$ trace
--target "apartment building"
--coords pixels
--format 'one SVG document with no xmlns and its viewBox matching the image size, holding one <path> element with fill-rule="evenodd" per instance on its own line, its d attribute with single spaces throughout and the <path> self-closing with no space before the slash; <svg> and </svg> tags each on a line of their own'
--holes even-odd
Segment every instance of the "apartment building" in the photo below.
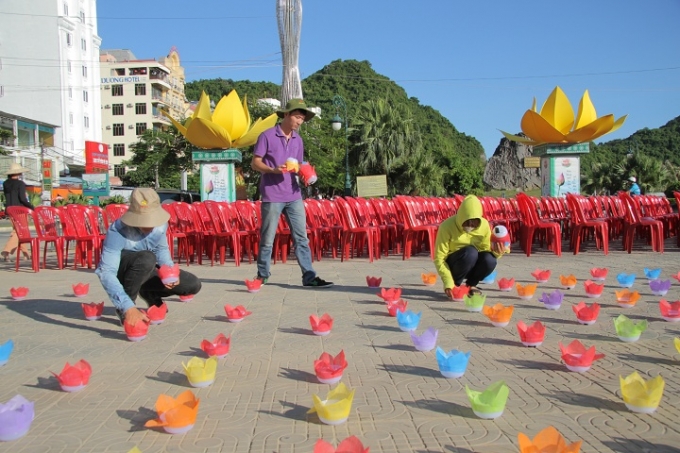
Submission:
<svg viewBox="0 0 680 453">
<path fill-rule="evenodd" d="M 56 166 L 60 169 L 65 165 L 84 165 L 85 141 L 101 141 L 100 93 L 99 86 L 99 51 L 101 39 L 97 34 L 96 0 L 2 0 L 0 19 L 0 106 L 6 126 L 13 123 L 15 140 L 5 147 L 12 150 L 16 160 L 47 154 L 57 162 Z"/>
<path fill-rule="evenodd" d="M 174 49 L 162 61 L 137 59 L 131 51 L 126 49 L 115 50 L 102 50 L 100 56 L 101 109 L 102 125 L 102 142 L 108 144 L 109 150 L 110 176 L 121 177 L 125 174 L 126 169 L 122 162 L 132 157 L 130 148 L 147 129 L 164 129 L 172 124 L 162 111 L 166 111 L 174 118 L 182 118 L 185 110 L 184 93 L 184 71 L 180 64 L 178 52 Z"/>
</svg>

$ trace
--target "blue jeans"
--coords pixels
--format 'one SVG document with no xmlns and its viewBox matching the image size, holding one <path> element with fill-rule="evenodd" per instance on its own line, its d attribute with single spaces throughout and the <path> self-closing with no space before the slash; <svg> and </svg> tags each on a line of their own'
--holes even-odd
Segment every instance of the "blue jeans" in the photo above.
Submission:
<svg viewBox="0 0 680 453">
<path fill-rule="evenodd" d="M 304 202 L 300 199 L 292 202 L 261 202 L 261 215 L 262 223 L 260 235 L 259 253 L 257 259 L 258 276 L 267 278 L 271 275 L 270 271 L 272 250 L 281 213 L 283 213 L 289 225 L 294 244 L 295 255 L 302 272 L 302 280 L 303 284 L 311 282 L 317 276 L 312 266 L 312 257 L 306 232 L 306 217 Z"/>
</svg>

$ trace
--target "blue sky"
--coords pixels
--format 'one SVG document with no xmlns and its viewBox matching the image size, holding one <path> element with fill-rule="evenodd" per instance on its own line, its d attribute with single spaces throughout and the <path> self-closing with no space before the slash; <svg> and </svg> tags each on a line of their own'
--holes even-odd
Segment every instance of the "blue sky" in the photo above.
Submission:
<svg viewBox="0 0 680 453">
<path fill-rule="evenodd" d="M 628 137 L 638 129 L 659 127 L 680 114 L 680 0 L 574 0 L 567 2 L 536 0 L 418 0 L 352 0 L 338 1 L 304 0 L 299 66 L 304 79 L 335 59 L 369 60 L 374 70 L 401 85 L 409 95 L 441 112 L 458 130 L 478 139 L 490 157 L 502 137 L 498 129 L 519 133 L 520 118 L 536 96 L 539 107 L 557 84 L 564 90 L 575 109 L 586 88 L 599 114 L 630 115 L 621 129 L 597 141 Z M 103 48 L 128 48 L 140 59 L 161 57 L 173 46 L 178 49 L 188 80 L 223 78 L 281 83 L 282 74 L 280 48 L 275 12 L 276 0 L 191 0 L 120 0 L 98 2 L 99 30 Z M 347 99 L 351 116 L 351 99 Z"/>
</svg>

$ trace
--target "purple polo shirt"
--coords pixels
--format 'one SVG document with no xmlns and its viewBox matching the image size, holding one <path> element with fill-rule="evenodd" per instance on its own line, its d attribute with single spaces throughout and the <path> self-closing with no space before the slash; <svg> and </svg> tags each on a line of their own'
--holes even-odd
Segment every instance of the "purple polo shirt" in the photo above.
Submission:
<svg viewBox="0 0 680 453">
<path fill-rule="evenodd" d="M 288 141 L 278 125 L 260 134 L 254 148 L 254 155 L 262 158 L 263 163 L 272 168 L 276 168 L 284 164 L 289 157 L 295 158 L 301 163 L 303 162 L 304 148 L 302 139 L 294 130 Z M 260 189 L 263 202 L 289 202 L 301 199 L 301 191 L 295 175 L 291 173 L 276 174 L 264 172 L 261 176 Z"/>
</svg>

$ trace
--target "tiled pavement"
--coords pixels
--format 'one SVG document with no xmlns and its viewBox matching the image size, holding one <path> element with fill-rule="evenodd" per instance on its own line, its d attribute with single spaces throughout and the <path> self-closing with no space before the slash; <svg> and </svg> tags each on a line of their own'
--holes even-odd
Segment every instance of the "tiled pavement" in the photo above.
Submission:
<svg viewBox="0 0 680 453">
<path fill-rule="evenodd" d="M 500 260 L 498 276 L 529 283 L 536 268 L 553 270 L 549 283 L 541 284 L 533 301 L 518 300 L 515 292 L 501 294 L 495 285 L 484 287 L 488 303 L 515 304 L 512 323 L 506 328 L 493 328 L 482 314 L 465 312 L 463 304 L 443 299 L 440 286 L 424 287 L 419 274 L 433 270 L 428 256 L 420 255 L 404 262 L 396 255 L 370 263 L 365 258 L 344 262 L 327 258 L 314 264 L 320 276 L 337 284 L 329 290 L 302 289 L 296 261 L 275 264 L 270 282 L 257 294 L 246 293 L 243 281 L 256 273 L 254 264 L 188 267 L 204 281 L 203 291 L 190 303 L 167 299 L 170 310 L 166 323 L 151 327 L 149 337 L 140 343 L 128 342 L 93 271 L 45 269 L 36 274 L 24 268 L 17 274 L 9 263 L 0 263 L 0 344 L 11 338 L 17 344 L 8 364 L 0 368 L 0 401 L 4 402 L 18 393 L 35 402 L 36 417 L 30 432 L 20 440 L 0 444 L 0 452 L 123 452 L 137 446 L 144 452 L 311 452 L 318 437 L 335 444 L 353 434 L 374 452 L 518 452 L 517 432 L 533 435 L 552 424 L 570 441 L 583 439 L 582 452 L 680 452 L 680 357 L 672 342 L 680 333 L 680 325 L 662 321 L 658 308 L 659 297 L 653 296 L 643 276 L 643 267 L 662 267 L 664 279 L 680 271 L 680 251 L 670 239 L 663 255 L 643 247 L 629 256 L 617 243 L 608 257 L 590 247 L 576 257 L 566 252 L 561 259 L 546 251 L 537 251 L 529 258 L 516 252 Z M 185 435 L 172 435 L 142 427 L 147 420 L 155 418 L 154 403 L 160 393 L 176 396 L 189 388 L 181 363 L 193 356 L 205 357 L 199 347 L 201 339 L 210 339 L 221 332 L 232 337 L 231 353 L 220 361 L 215 384 L 194 391 L 201 401 L 195 428 Z M 439 330 L 439 344 L 444 350 L 457 349 L 472 352 L 469 368 L 461 379 L 445 379 L 438 371 L 434 352 L 415 352 L 408 333 L 401 332 L 374 290 L 366 287 L 366 275 L 383 277 L 383 287 L 401 287 L 410 309 L 423 312 L 419 332 L 431 325 Z M 312 363 L 324 351 L 335 355 L 343 348 L 349 363 L 342 381 L 357 392 L 348 422 L 335 427 L 322 424 L 314 414 L 307 415 L 314 393 L 324 397 L 331 386 L 317 383 Z M 667 382 L 662 403 L 654 415 L 629 413 L 620 397 L 619 378 L 636 370 L 647 378 L 661 374 Z M 577 324 L 570 305 L 584 299 L 583 283 L 591 267 L 610 267 L 599 321 L 590 327 Z M 478 419 L 472 412 L 463 387 L 481 389 L 502 378 L 510 385 L 510 395 L 504 415 L 494 421 Z M 585 374 L 569 373 L 561 362 L 558 343 L 577 339 L 607 355 Z M 76 394 L 63 393 L 49 372 L 85 358 L 94 368 L 89 386 Z M 634 288 L 642 293 L 641 301 L 632 309 L 621 309 L 614 302 L 615 274 L 630 271 L 639 275 Z M 650 327 L 636 344 L 623 343 L 616 338 L 612 319 L 623 312 L 634 319 L 650 319 Z M 559 275 L 572 273 L 580 280 L 576 288 L 568 292 L 560 311 L 549 311 L 536 301 L 542 292 L 559 288 Z M 79 281 L 92 285 L 86 302 L 106 300 L 105 317 L 98 321 L 86 321 L 70 286 Z M 539 320 L 547 325 L 546 341 L 537 349 L 520 345 L 514 324 Z M 336 319 L 332 333 L 325 338 L 312 335 L 309 328 L 309 314 L 327 312 Z M 254 313 L 240 324 L 225 323 L 224 304 L 244 305 Z M 29 286 L 29 299 L 19 302 L 9 299 L 9 287 Z M 674 279 L 667 300 L 680 300 L 680 285 Z"/>
</svg>

